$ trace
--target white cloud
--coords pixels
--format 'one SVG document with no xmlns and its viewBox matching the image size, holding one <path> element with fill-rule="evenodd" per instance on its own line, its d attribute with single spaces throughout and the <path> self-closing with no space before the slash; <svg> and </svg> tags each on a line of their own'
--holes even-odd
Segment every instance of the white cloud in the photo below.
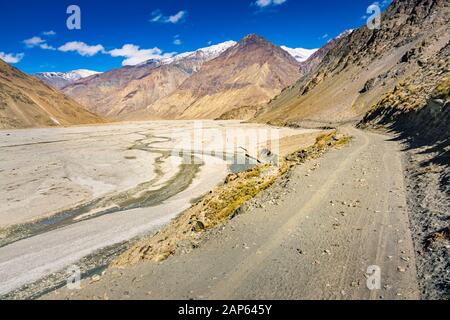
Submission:
<svg viewBox="0 0 450 320">
<path fill-rule="evenodd" d="M 47 36 L 52 36 L 56 35 L 56 32 L 52 30 L 48 31 L 44 31 L 43 34 Z"/>
<path fill-rule="evenodd" d="M 133 44 L 126 44 L 121 47 L 123 48 L 118 48 L 108 51 L 105 50 L 104 46 L 100 44 L 92 46 L 80 41 L 72 41 L 74 42 L 69 42 L 59 47 L 57 51 L 66 52 L 76 52 L 82 56 L 90 57 L 100 53 L 109 55 L 113 57 L 121 57 L 125 58 L 122 63 L 123 66 L 132 66 L 152 59 L 159 60 L 172 57 L 175 53 L 165 53 L 160 49 L 156 47 L 151 49 L 142 49 L 138 46 Z"/>
<path fill-rule="evenodd" d="M 182 44 L 182 40 L 180 39 L 180 35 L 175 35 L 174 38 L 173 44 L 176 45 L 180 45 Z"/>
<path fill-rule="evenodd" d="M 29 39 L 24 40 L 23 42 L 27 47 L 32 48 L 37 47 L 35 46 L 39 46 L 44 43 L 47 42 L 40 37 L 36 36 Z"/>
<path fill-rule="evenodd" d="M 140 49 L 140 47 L 136 45 L 130 44 L 126 44 L 121 48 L 112 50 L 108 52 L 112 57 L 122 57 L 126 58 L 122 63 L 123 66 L 129 66 L 136 65 L 145 61 L 153 59 L 158 60 L 171 57 L 175 54 L 171 53 L 164 53 L 161 49 L 157 48 L 149 49 Z"/>
<path fill-rule="evenodd" d="M 36 36 L 29 39 L 24 40 L 23 43 L 29 48 L 33 48 L 38 47 L 44 50 L 55 50 L 57 49 L 52 46 L 47 44 L 45 40 L 40 37 Z"/>
<path fill-rule="evenodd" d="M 25 40 L 22 42 L 29 48 L 33 48 L 38 47 L 45 50 L 57 50 L 61 52 L 75 52 L 82 56 L 90 57 L 100 53 L 109 55 L 113 57 L 122 57 L 126 59 L 122 62 L 122 66 L 130 66 L 139 64 L 148 60 L 160 60 L 173 57 L 175 53 L 165 53 L 160 49 L 156 47 L 151 49 L 142 49 L 138 46 L 133 44 L 126 44 L 121 47 L 110 51 L 106 51 L 103 45 L 99 44 L 95 45 L 89 45 L 80 41 L 74 41 L 66 43 L 56 49 L 50 45 L 43 38 L 36 36 Z M 9 63 L 17 63 L 23 58 L 23 54 L 19 54 L 15 55 L 2 53 L 1 58 Z M 171 23 L 176 23 L 183 18 L 184 14 L 176 14 L 176 15 L 164 18 Z M 173 44 L 181 46 L 182 42 L 178 35 L 175 35 Z M 51 31 L 42 33 L 45 34 L 51 34 Z"/>
<path fill-rule="evenodd" d="M 0 59 L 6 62 L 7 63 L 14 64 L 19 62 L 24 58 L 24 54 L 22 53 L 15 54 L 0 52 Z"/>
<path fill-rule="evenodd" d="M 174 15 L 170 16 L 169 17 L 167 20 L 169 22 L 175 24 L 179 22 L 186 16 L 186 12 L 184 11 L 180 11 Z"/>
<path fill-rule="evenodd" d="M 155 15 L 151 20 L 151 22 L 157 22 L 162 21 L 160 20 L 164 17 L 163 16 L 162 14 L 157 14 L 159 15 Z"/>
<path fill-rule="evenodd" d="M 54 51 L 57 49 L 55 48 L 54 47 L 49 45 L 45 43 L 43 44 L 41 44 L 40 47 L 41 49 L 46 50 L 50 50 Z"/>
<path fill-rule="evenodd" d="M 93 56 L 100 52 L 105 52 L 105 50 L 103 46 L 98 44 L 99 45 L 95 45 L 91 46 L 86 44 L 86 43 L 78 41 L 72 41 L 74 42 L 69 42 L 59 47 L 58 50 L 62 52 L 76 52 L 82 56 Z"/>
<path fill-rule="evenodd" d="M 183 22 L 187 15 L 187 11 L 182 10 L 175 14 L 170 16 L 164 16 L 161 12 L 160 10 L 157 10 L 152 13 L 152 18 L 149 20 L 152 22 L 169 23 L 176 24 L 180 22 Z"/>
<path fill-rule="evenodd" d="M 255 3 L 255 5 L 261 8 L 264 8 L 272 6 L 277 6 L 282 4 L 286 2 L 288 0 L 257 0 Z"/>
</svg>

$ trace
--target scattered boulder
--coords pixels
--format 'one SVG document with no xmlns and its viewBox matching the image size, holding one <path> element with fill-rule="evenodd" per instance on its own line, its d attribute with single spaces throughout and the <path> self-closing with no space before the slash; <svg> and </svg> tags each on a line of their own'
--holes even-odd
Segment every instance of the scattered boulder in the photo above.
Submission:
<svg viewBox="0 0 450 320">
<path fill-rule="evenodd" d="M 371 79 L 367 81 L 364 86 L 359 92 L 361 94 L 365 93 L 369 91 L 373 88 L 375 83 L 375 79 Z"/>
<path fill-rule="evenodd" d="M 413 49 L 408 51 L 402 56 L 402 57 L 400 61 L 400 63 L 406 63 L 410 61 L 416 54 L 415 49 Z"/>
<path fill-rule="evenodd" d="M 225 182 L 225 184 L 229 184 L 231 182 L 236 180 L 236 178 L 237 180 L 239 176 L 236 174 L 230 174 L 226 177 Z"/>
<path fill-rule="evenodd" d="M 266 148 L 263 148 L 259 153 L 258 160 L 262 163 L 270 164 L 274 165 L 278 165 L 278 155 L 275 154 L 270 150 Z"/>
<path fill-rule="evenodd" d="M 200 232 L 204 230 L 205 230 L 205 226 L 203 222 L 200 221 L 196 221 L 194 224 L 192 231 L 193 230 L 195 232 Z"/>
<path fill-rule="evenodd" d="M 101 280 L 101 276 L 99 275 L 93 275 L 95 276 L 91 277 L 91 279 L 90 283 L 93 284 L 91 283 L 99 282 Z"/>
</svg>

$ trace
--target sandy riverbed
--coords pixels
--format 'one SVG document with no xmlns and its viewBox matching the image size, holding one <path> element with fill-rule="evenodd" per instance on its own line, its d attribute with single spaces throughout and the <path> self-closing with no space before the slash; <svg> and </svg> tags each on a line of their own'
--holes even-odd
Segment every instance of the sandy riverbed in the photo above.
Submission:
<svg viewBox="0 0 450 320">
<path fill-rule="evenodd" d="M 241 124 L 237 122 L 147 122 L 71 128 L 0 131 L 0 181 L 1 185 L 0 202 L 0 228 L 7 228 L 8 232 L 1 232 L 0 265 L 0 295 L 57 271 L 98 250 L 154 230 L 167 223 L 182 211 L 189 207 L 192 200 L 199 197 L 221 183 L 229 172 L 231 166 L 217 150 L 228 156 L 235 153 L 257 155 L 258 149 L 265 146 L 267 140 L 284 138 L 310 132 L 306 130 L 282 129 L 268 132 L 266 127 L 255 124 Z M 189 155 L 192 150 L 197 161 L 183 166 L 181 152 Z M 257 144 L 246 144 L 242 137 L 251 137 L 258 135 Z M 193 142 L 187 138 L 197 137 Z M 205 155 L 198 154 L 201 149 Z"/>
</svg>

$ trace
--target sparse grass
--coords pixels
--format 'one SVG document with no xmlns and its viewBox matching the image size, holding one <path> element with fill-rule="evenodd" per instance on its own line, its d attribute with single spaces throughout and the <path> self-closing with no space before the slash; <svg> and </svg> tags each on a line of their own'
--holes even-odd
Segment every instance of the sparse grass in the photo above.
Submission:
<svg viewBox="0 0 450 320">
<path fill-rule="evenodd" d="M 228 188 L 222 188 L 222 190 L 218 190 L 220 196 L 206 203 L 207 208 L 205 216 L 206 220 L 204 225 L 208 228 L 214 227 L 230 217 L 233 213 L 245 203 L 254 197 L 262 191 L 265 190 L 273 184 L 282 172 L 282 170 L 275 169 L 268 165 L 262 165 L 254 168 L 242 174 L 235 180 L 233 185 Z"/>
<path fill-rule="evenodd" d="M 332 140 L 336 133 L 336 131 L 333 131 L 333 132 L 320 135 L 316 138 L 316 142 L 315 146 L 316 146 L 320 148 L 325 148 L 331 141 Z"/>
<path fill-rule="evenodd" d="M 347 145 L 352 139 L 352 137 L 350 136 L 345 136 L 343 137 L 337 141 L 335 142 L 334 146 L 337 147 L 341 147 Z"/>
<path fill-rule="evenodd" d="M 447 77 L 444 81 L 437 86 L 433 94 L 435 98 L 442 99 L 446 99 L 449 97 L 450 91 L 450 77 Z"/>
</svg>

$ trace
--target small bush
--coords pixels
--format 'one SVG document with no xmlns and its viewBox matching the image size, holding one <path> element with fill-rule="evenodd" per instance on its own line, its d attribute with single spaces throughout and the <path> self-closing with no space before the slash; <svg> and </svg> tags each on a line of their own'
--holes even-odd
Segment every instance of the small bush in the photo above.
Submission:
<svg viewBox="0 0 450 320">
<path fill-rule="evenodd" d="M 438 99 L 446 99 L 449 97 L 450 85 L 450 77 L 447 77 L 442 83 L 437 86 L 434 92 L 433 96 Z"/>
</svg>

